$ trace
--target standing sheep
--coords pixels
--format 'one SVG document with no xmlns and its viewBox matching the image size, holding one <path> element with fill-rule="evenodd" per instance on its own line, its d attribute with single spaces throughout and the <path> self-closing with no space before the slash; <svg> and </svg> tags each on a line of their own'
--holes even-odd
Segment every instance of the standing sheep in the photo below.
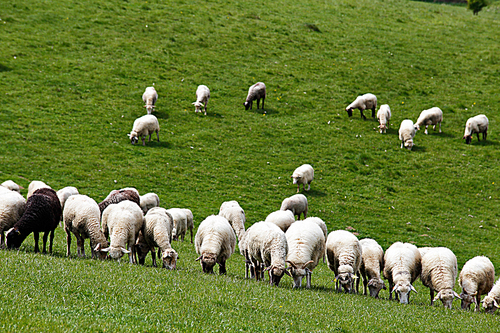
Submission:
<svg viewBox="0 0 500 333">
<path fill-rule="evenodd" d="M 265 222 L 269 222 L 274 224 L 278 226 L 283 232 L 286 232 L 291 225 L 295 222 L 295 217 L 292 211 L 290 210 L 279 210 L 274 212 L 273 212 L 268 215 L 265 220 Z"/>
<path fill-rule="evenodd" d="M 297 193 L 299 193 L 301 183 L 303 186 L 303 190 L 305 190 L 305 185 L 307 184 L 308 186 L 307 191 L 311 190 L 310 189 L 310 185 L 314 178 L 314 170 L 312 166 L 308 164 L 305 164 L 295 169 L 291 177 L 293 180 L 293 184 L 297 185 Z"/>
<path fill-rule="evenodd" d="M 499 278 L 488 294 L 483 300 L 483 308 L 484 308 L 486 312 L 493 314 L 496 310 L 498 308 L 500 308 L 500 280 Z"/>
<path fill-rule="evenodd" d="M 409 150 L 411 150 L 414 145 L 413 140 L 414 137 L 416 133 L 416 130 L 412 121 L 408 119 L 404 120 L 403 120 L 400 126 L 399 131 L 399 140 L 401 140 L 401 148 L 405 147 Z"/>
<path fill-rule="evenodd" d="M 191 103 L 195 106 L 195 111 L 196 113 L 200 112 L 201 114 L 201 108 L 204 107 L 204 115 L 206 115 L 208 101 L 210 97 L 210 92 L 209 88 L 205 85 L 199 85 L 196 91 L 196 98 L 197 98 L 196 102 Z"/>
<path fill-rule="evenodd" d="M 26 205 L 26 201 L 22 195 L 15 191 L 8 190 L 4 193 L 0 193 L 0 234 L 1 232 L 0 248 L 3 248 L 5 245 L 5 236 L 4 232 L 14 226 L 16 222 L 20 220 L 25 210 Z"/>
<path fill-rule="evenodd" d="M 173 220 L 172 236 L 173 240 L 178 241 L 180 237 L 182 242 L 184 240 L 187 228 L 187 218 L 186 214 L 184 210 L 179 208 L 172 208 L 167 210 L 168 213 L 172 216 Z"/>
<path fill-rule="evenodd" d="M 480 142 L 479 133 L 483 133 L 483 140 L 486 140 L 489 123 L 488 117 L 482 114 L 468 119 L 465 126 L 465 130 L 463 138 L 466 140 L 466 144 L 470 144 L 472 139 L 472 134 L 476 133 L 478 141 Z"/>
<path fill-rule="evenodd" d="M 381 246 L 373 239 L 369 238 L 366 238 L 359 241 L 362 248 L 362 262 L 360 268 L 360 272 L 363 278 L 364 291 L 364 295 L 367 295 L 367 286 L 371 296 L 377 298 L 381 289 L 386 289 L 384 281 L 380 278 L 380 274 L 383 270 L 384 266 L 384 252 Z"/>
<path fill-rule="evenodd" d="M 13 181 L 11 180 L 7 180 L 2 183 L 1 186 L 10 190 L 13 191 L 20 193 L 20 189 L 22 189 L 22 187 L 17 184 Z"/>
<path fill-rule="evenodd" d="M 62 211 L 64 211 L 65 203 L 68 198 L 73 195 L 78 195 L 79 193 L 76 187 L 72 187 L 71 186 L 58 190 L 56 193 L 60 201 Z M 62 217 L 61 215 L 61 219 L 62 221 Z"/>
<path fill-rule="evenodd" d="M 238 202 L 233 200 L 234 201 L 227 201 L 222 203 L 218 215 L 226 218 L 234 230 L 238 240 L 241 240 L 245 232 L 245 225 L 246 219 L 244 210 L 241 207 Z"/>
<path fill-rule="evenodd" d="M 147 87 L 145 91 L 142 96 L 143 101 L 146 105 L 144 106 L 147 110 L 147 114 L 149 115 L 153 112 L 155 108 L 155 104 L 158 97 L 158 95 L 154 87 Z"/>
<path fill-rule="evenodd" d="M 302 194 L 296 194 L 292 196 L 287 198 L 285 198 L 282 202 L 282 204 L 280 210 L 284 211 L 289 210 L 296 216 L 297 216 L 299 220 L 302 213 L 303 215 L 305 220 L 306 217 L 307 219 L 308 204 L 307 197 L 306 197 Z"/>
<path fill-rule="evenodd" d="M 353 109 L 359 109 L 360 111 L 361 117 L 366 120 L 366 116 L 362 112 L 367 109 L 371 109 L 372 111 L 372 118 L 375 118 L 375 112 L 377 105 L 377 100 L 376 96 L 370 93 L 366 93 L 368 94 L 361 95 L 356 98 L 354 102 L 352 102 L 346 109 L 346 113 L 347 111 L 349 118 L 350 116 L 351 118 Z"/>
<path fill-rule="evenodd" d="M 435 130 L 436 126 L 436 124 L 439 124 L 439 133 L 441 133 L 441 123 L 443 120 L 443 113 L 441 109 L 437 107 L 433 107 L 433 108 L 427 110 L 423 110 L 420 114 L 414 126 L 418 131 L 422 125 L 425 125 L 425 129 L 424 134 L 428 135 L 428 131 L 427 129 L 429 125 L 433 125 L 433 129 Z"/>
<path fill-rule="evenodd" d="M 158 207 L 159 205 L 160 200 L 157 194 L 153 193 L 148 193 L 140 197 L 140 206 L 144 214 L 146 214 L 150 209 L 154 207 Z"/>
<path fill-rule="evenodd" d="M 187 228 L 190 232 L 191 243 L 193 243 L 193 231 L 194 227 L 193 214 L 191 210 L 189 209 L 184 208 L 182 209 L 186 215 L 187 219 Z"/>
<path fill-rule="evenodd" d="M 354 280 L 356 280 L 356 292 L 359 292 L 359 271 L 362 259 L 362 249 L 359 241 L 357 237 L 348 231 L 342 230 L 337 230 L 329 233 L 326 243 L 326 254 L 328 267 L 335 273 L 336 289 L 339 293 L 341 291 L 339 284 L 344 289 L 346 293 L 350 293 L 354 291 Z"/>
<path fill-rule="evenodd" d="M 264 109 L 264 103 L 266 96 L 266 88 L 265 84 L 261 82 L 257 82 L 256 84 L 252 85 L 249 89 L 247 97 L 245 103 L 244 101 L 245 110 L 247 110 L 252 109 L 252 105 L 254 100 L 257 100 L 257 109 L 259 109 L 259 105 L 261 98 L 262 100 L 262 109 Z"/>
<path fill-rule="evenodd" d="M 160 128 L 159 126 L 158 119 L 153 115 L 145 115 L 136 119 L 134 122 L 132 131 L 127 135 L 130 139 L 132 144 L 138 143 L 139 137 L 142 139 L 143 146 L 145 146 L 145 139 L 149 134 L 149 143 L 151 140 L 151 136 L 153 132 L 156 132 L 158 143 L 159 141 L 159 132 Z"/>
<path fill-rule="evenodd" d="M 37 190 L 41 188 L 51 188 L 50 186 L 41 181 L 31 181 L 28 187 L 27 199 Z"/>
<path fill-rule="evenodd" d="M 484 256 L 477 256 L 467 261 L 460 272 L 459 279 L 459 283 L 462 289 L 462 293 L 460 294 L 461 300 L 461 309 L 469 309 L 471 304 L 475 303 L 475 312 L 479 311 L 479 307 L 481 296 L 487 294 L 493 286 L 495 277 L 495 269 L 490 259 Z"/>
<path fill-rule="evenodd" d="M 377 118 L 379 122 L 380 125 L 378 127 L 381 134 L 386 132 L 388 125 L 389 122 L 391 118 L 391 112 L 390 108 L 388 104 L 383 104 L 379 109 L 377 113 Z"/>
<path fill-rule="evenodd" d="M 135 189 L 122 189 L 116 190 L 111 191 L 107 197 L 103 201 L 99 203 L 99 208 L 102 216 L 103 211 L 111 204 L 115 204 L 125 200 L 131 201 L 135 203 L 140 207 L 140 197 L 138 193 Z"/>
</svg>

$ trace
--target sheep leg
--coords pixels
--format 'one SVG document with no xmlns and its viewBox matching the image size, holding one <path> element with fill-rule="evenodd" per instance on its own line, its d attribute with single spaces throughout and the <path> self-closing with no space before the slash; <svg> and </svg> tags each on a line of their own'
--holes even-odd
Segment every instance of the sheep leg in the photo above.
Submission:
<svg viewBox="0 0 500 333">
<path fill-rule="evenodd" d="M 142 139 L 143 146 L 145 146 L 145 136 L 144 136 L 140 139 Z"/>
<path fill-rule="evenodd" d="M 190 229 L 191 241 L 192 244 L 193 242 L 193 229 Z"/>
<path fill-rule="evenodd" d="M 427 136 L 428 132 L 428 125 L 426 125 L 425 128 L 424 134 L 426 134 Z"/>
<path fill-rule="evenodd" d="M 392 281 L 389 281 L 389 300 L 392 300 L 392 296 L 394 285 Z"/>
<path fill-rule="evenodd" d="M 153 248 L 151 249 L 152 261 L 153 267 L 157 267 L 156 258 L 156 254 Z M 160 256 L 158 256 L 159 258 L 157 259 L 160 259 Z"/>
<path fill-rule="evenodd" d="M 43 246 L 42 253 L 45 254 L 46 254 L 46 243 L 48 238 L 49 232 L 44 232 L 42 240 L 43 242 Z"/>
<path fill-rule="evenodd" d="M 0 248 L 4 248 L 5 246 L 5 235 L 3 231 L 1 233 Z"/>
<path fill-rule="evenodd" d="M 356 280 L 356 294 L 359 294 L 359 286 L 360 282 L 359 271 L 358 273 L 358 278 Z"/>
<path fill-rule="evenodd" d="M 307 206 L 304 212 L 303 211 L 304 219 L 308 218 L 307 217 L 307 210 L 308 212 Z"/>
<path fill-rule="evenodd" d="M 375 119 L 375 107 L 374 107 L 370 110 L 372 110 L 372 118 Z"/>
<path fill-rule="evenodd" d="M 129 254 L 129 263 L 133 264 L 134 262 L 135 264 L 135 247 L 131 245 L 130 246 L 131 242 L 129 242 L 127 251 L 132 251 Z"/>
<path fill-rule="evenodd" d="M 226 264 L 225 260 L 221 260 L 219 263 L 219 274 L 221 275 L 225 275 L 227 273 L 225 265 L 225 262 Z"/>
<path fill-rule="evenodd" d="M 262 109 L 264 109 L 264 105 L 265 97 L 263 97 L 262 100 Z"/>
<path fill-rule="evenodd" d="M 307 191 L 311 190 L 310 189 L 310 182 L 308 183 L 308 187 Z"/>
<path fill-rule="evenodd" d="M 159 131 L 156 131 L 157 137 L 157 141 L 160 142 L 159 137 Z M 206 114 L 206 113 L 205 112 L 205 114 Z"/>
<path fill-rule="evenodd" d="M 367 295 L 367 289 L 368 281 L 365 275 L 363 275 L 363 282 L 364 290 L 363 294 L 366 295 Z"/>
<path fill-rule="evenodd" d="M 360 110 L 361 117 L 365 120 L 366 120 L 366 116 L 363 114 L 363 110 Z"/>
<path fill-rule="evenodd" d="M 477 134 L 477 138 L 479 142 L 480 141 L 479 132 L 475 134 Z"/>
<path fill-rule="evenodd" d="M 151 133 L 149 133 L 149 138 L 148 142 L 151 142 Z"/>
<path fill-rule="evenodd" d="M 257 109 L 259 109 L 260 99 L 257 99 Z"/>
<path fill-rule="evenodd" d="M 439 133 L 443 132 L 441 130 L 441 121 L 439 124 Z"/>
<path fill-rule="evenodd" d="M 71 233 L 68 229 L 64 230 L 66 231 L 67 237 L 67 257 L 71 256 L 70 255 L 71 238 Z"/>
<path fill-rule="evenodd" d="M 487 135 L 487 131 L 483 132 L 483 140 L 486 140 Z"/>
<path fill-rule="evenodd" d="M 77 252 L 79 257 L 85 257 L 84 248 L 84 241 L 83 237 L 80 236 L 82 235 L 76 235 L 77 243 Z"/>
<path fill-rule="evenodd" d="M 53 248 L 53 241 L 55 234 L 55 229 L 51 231 L 50 230 L 49 246 L 49 253 L 52 254 Z"/>
<path fill-rule="evenodd" d="M 34 252 L 37 253 L 39 252 L 38 242 L 39 238 L 39 236 L 38 232 L 34 232 L 33 234 L 35 242 L 35 245 Z"/>
<path fill-rule="evenodd" d="M 311 286 L 311 277 L 312 273 L 310 272 L 308 272 L 306 277 L 307 281 L 306 289 L 307 288 L 309 289 Z"/>
<path fill-rule="evenodd" d="M 430 297 L 431 301 L 430 305 L 432 306 L 434 301 L 434 291 L 431 287 L 430 289 Z"/>
<path fill-rule="evenodd" d="M 300 191 L 300 185 L 301 184 L 297 185 L 297 193 L 301 192 Z"/>
</svg>

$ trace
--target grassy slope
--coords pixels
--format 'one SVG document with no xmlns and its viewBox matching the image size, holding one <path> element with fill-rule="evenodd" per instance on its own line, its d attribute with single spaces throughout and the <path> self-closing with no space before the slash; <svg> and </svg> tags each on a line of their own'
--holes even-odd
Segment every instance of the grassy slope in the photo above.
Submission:
<svg viewBox="0 0 500 333">
<path fill-rule="evenodd" d="M 385 248 L 399 239 L 421 246 L 449 246 L 456 254 L 460 265 L 475 255 L 488 255 L 497 267 L 500 262 L 495 244 L 499 241 L 498 98 L 500 63 L 498 36 L 500 22 L 497 10 L 485 11 L 474 17 L 462 7 L 392 0 L 386 1 L 287 2 L 151 1 L 88 1 L 72 4 L 55 1 L 28 1 L 21 4 L 5 4 L 0 23 L 0 95 L 1 179 L 11 179 L 26 187 L 31 179 L 43 180 L 56 189 L 72 185 L 99 202 L 113 189 L 127 186 L 158 193 L 164 207 L 180 206 L 192 208 L 197 224 L 217 210 L 223 200 L 238 200 L 246 212 L 249 226 L 279 207 L 281 200 L 295 192 L 288 177 L 296 166 L 311 162 L 317 173 L 309 194 L 310 215 L 324 218 L 331 230 L 351 226 L 363 237 L 373 237 Z M 319 289 L 298 292 L 289 290 L 289 279 L 278 290 L 243 280 L 243 264 L 239 254 L 231 258 L 228 278 L 201 276 L 191 244 L 177 245 L 181 256 L 179 272 L 165 272 L 122 264 L 63 259 L 65 244 L 62 228 L 57 230 L 55 257 L 33 256 L 31 236 L 18 254 L 2 252 L 2 317 L 8 330 L 39 326 L 44 329 L 134 330 L 187 329 L 193 323 L 197 329 L 223 329 L 225 324 L 234 329 L 256 330 L 286 327 L 296 331 L 312 327 L 327 330 L 425 330 L 464 331 L 474 326 L 491 329 L 492 318 L 480 315 L 447 312 L 427 306 L 428 295 L 423 286 L 410 307 L 353 296 L 331 295 L 332 273 L 322 264 L 312 281 Z M 132 147 L 126 138 L 134 119 L 144 113 L 141 97 L 145 87 L 154 84 L 160 95 L 157 106 L 162 142 Z M 400 150 L 396 131 L 402 119 L 416 119 L 421 109 L 440 106 L 445 114 L 442 134 L 416 135 L 414 152 Z M 357 113 L 349 120 L 343 110 L 359 93 L 374 92 L 380 104 L 389 103 L 393 116 L 387 136 L 375 132 L 376 122 L 362 121 Z M 488 114 L 491 129 L 487 141 L 466 146 L 461 139 L 466 118 L 481 113 Z M 242 105 L 249 85 L 263 80 L 269 88 L 265 115 L 259 110 L 245 112 Z M 208 84 L 212 94 L 207 117 L 195 115 L 191 104 L 197 84 Z M 8 280 L 24 279 L 23 292 Z M 305 24 L 315 24 L 321 32 L 310 30 Z M 41 291 L 33 294 L 32 285 L 41 285 Z"/>
</svg>

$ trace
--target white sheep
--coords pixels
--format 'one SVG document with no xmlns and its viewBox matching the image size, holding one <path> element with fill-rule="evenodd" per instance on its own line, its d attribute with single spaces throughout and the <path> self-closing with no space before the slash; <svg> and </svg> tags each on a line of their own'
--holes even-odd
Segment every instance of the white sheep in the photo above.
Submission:
<svg viewBox="0 0 500 333">
<path fill-rule="evenodd" d="M 195 236 L 195 247 L 196 251 L 199 256 L 196 260 L 200 260 L 201 265 L 204 273 L 213 273 L 213 268 L 217 262 L 219 265 L 219 274 L 226 274 L 226 262 L 228 259 L 234 252 L 236 244 L 236 236 L 230 224 L 224 217 L 216 215 L 211 215 L 201 222 Z"/>
<path fill-rule="evenodd" d="M 454 298 L 462 298 L 453 290 L 458 273 L 458 268 L 456 256 L 452 251 L 444 247 L 437 247 L 429 250 L 421 259 L 421 273 L 420 277 L 423 285 L 430 289 L 431 306 L 436 300 L 440 299 L 445 307 L 451 309 Z M 434 299 L 434 292 L 438 293 Z"/>
<path fill-rule="evenodd" d="M 158 98 L 158 95 L 154 87 L 147 87 L 144 92 L 142 96 L 143 101 L 146 105 L 144 106 L 147 110 L 147 114 L 149 115 L 153 112 L 155 108 L 155 104 Z"/>
<path fill-rule="evenodd" d="M 134 122 L 132 131 L 127 135 L 130 139 L 132 144 L 138 143 L 139 137 L 142 139 L 143 146 L 145 146 L 145 139 L 149 134 L 149 141 L 151 141 L 151 137 L 152 133 L 156 132 L 158 143 L 159 141 L 159 132 L 160 128 L 159 126 L 158 119 L 153 115 L 145 115 L 136 119 Z"/>
<path fill-rule="evenodd" d="M 144 214 L 146 214 L 151 208 L 155 207 L 159 207 L 159 204 L 160 200 L 157 194 L 153 193 L 148 193 L 141 196 L 140 197 L 140 206 Z"/>
<path fill-rule="evenodd" d="M 413 139 L 416 133 L 416 130 L 412 121 L 408 119 L 404 120 L 403 120 L 400 126 L 399 131 L 399 140 L 401 140 L 401 148 L 405 147 L 409 150 L 411 150 L 414 145 Z"/>
<path fill-rule="evenodd" d="M 303 186 L 303 190 L 305 190 L 305 185 L 307 184 L 308 186 L 307 191 L 311 190 L 310 189 L 310 185 L 314 178 L 314 170 L 312 166 L 308 164 L 304 164 L 299 167 L 295 169 L 291 177 L 293 180 L 293 184 L 297 185 L 297 193 L 299 193 L 301 183 Z"/>
<path fill-rule="evenodd" d="M 5 233 L 3 233 L 13 227 L 15 223 L 19 221 L 25 210 L 26 205 L 26 201 L 22 195 L 15 191 L 7 190 L 4 192 L 0 192 L 0 237 L 1 235 L 0 244 L 0 248 L 3 248 L 5 245 Z"/>
<path fill-rule="evenodd" d="M 388 104 L 385 104 L 381 105 L 377 113 L 377 118 L 379 122 L 380 125 L 378 127 L 381 134 L 386 132 L 389 122 L 391 118 L 391 112 L 390 108 Z"/>
<path fill-rule="evenodd" d="M 114 259 L 120 259 L 123 255 L 125 253 L 129 254 L 129 259 L 130 263 L 136 263 L 135 247 L 136 239 L 140 230 L 142 229 L 144 221 L 143 212 L 137 204 L 127 199 L 116 204 L 111 204 L 102 212 L 102 223 L 101 227 L 105 236 L 110 236 L 110 246 L 100 251 L 109 252 L 109 256 Z"/>
<path fill-rule="evenodd" d="M 481 296 L 487 294 L 491 289 L 495 281 L 495 269 L 490 259 L 484 256 L 476 256 L 466 262 L 461 271 L 459 277 L 459 284 L 463 290 L 460 295 L 461 299 L 461 309 L 469 309 L 471 304 L 475 303 L 475 311 L 479 311 L 479 307 Z"/>
<path fill-rule="evenodd" d="M 187 228 L 190 232 L 191 243 L 193 243 L 193 231 L 194 227 L 193 214 L 191 210 L 190 209 L 182 208 L 182 209 L 186 215 L 187 219 Z"/>
<path fill-rule="evenodd" d="M 78 190 L 76 187 L 68 186 L 70 187 L 65 187 L 56 192 L 57 195 L 61 204 L 61 208 L 63 209 L 64 212 L 65 203 L 70 196 L 79 194 Z"/>
<path fill-rule="evenodd" d="M 422 247 L 418 248 L 418 250 L 421 256 L 422 259 L 424 255 L 430 250 L 434 248 L 435 247 Z"/>
<path fill-rule="evenodd" d="M 74 234 L 77 240 L 77 254 L 81 257 L 85 257 L 84 242 L 85 238 L 90 238 L 90 245 L 92 258 L 99 256 L 100 259 L 106 259 L 107 253 L 101 250 L 108 247 L 109 245 L 104 234 L 100 228 L 100 210 L 98 205 L 95 200 L 85 195 L 76 194 L 69 197 L 65 202 L 63 213 L 64 228 L 67 235 L 67 256 L 70 256 L 71 238 L 71 233 Z"/>
<path fill-rule="evenodd" d="M 478 141 L 480 141 L 479 134 L 481 132 L 484 140 L 486 140 L 488 127 L 489 125 L 489 121 L 487 117 L 483 114 L 473 117 L 469 118 L 466 123 L 465 128 L 463 139 L 466 139 L 466 144 L 470 144 L 472 139 L 472 134 L 476 133 Z"/>
<path fill-rule="evenodd" d="M 359 241 L 362 248 L 362 262 L 360 268 L 360 272 L 363 278 L 364 291 L 364 295 L 367 295 L 367 286 L 371 296 L 377 298 L 381 289 L 386 289 L 384 281 L 380 278 L 380 274 L 383 270 L 384 266 L 384 252 L 381 246 L 373 239 L 369 238 L 366 238 Z"/>
<path fill-rule="evenodd" d="M 305 220 L 306 217 L 307 219 L 308 204 L 307 197 L 306 197 L 302 194 L 296 194 L 292 196 L 284 199 L 282 202 L 280 210 L 284 211 L 289 210 L 296 216 L 297 216 L 299 220 L 302 213 L 303 215 Z"/>
<path fill-rule="evenodd" d="M 7 180 L 2 183 L 1 186 L 8 189 L 12 191 L 16 191 L 16 192 L 20 193 L 20 189 L 24 188 L 20 186 L 13 181 L 11 180 Z"/>
<path fill-rule="evenodd" d="M 28 187 L 27 199 L 28 198 L 37 190 L 41 188 L 51 188 L 50 186 L 46 184 L 42 181 L 31 181 Z"/>
<path fill-rule="evenodd" d="M 486 312 L 493 314 L 496 310 L 498 308 L 500 308 L 500 279 L 498 279 L 494 286 L 492 288 L 488 293 L 488 294 L 483 300 L 483 308 L 484 308 Z"/>
<path fill-rule="evenodd" d="M 205 85 L 199 85 L 196 91 L 196 98 L 197 98 L 196 102 L 191 103 L 195 106 L 195 112 L 197 113 L 202 111 L 201 108 L 204 107 L 204 115 L 206 115 L 208 101 L 210 97 L 210 92 L 209 88 Z"/>
<path fill-rule="evenodd" d="M 308 221 L 316 223 L 320 228 L 323 231 L 325 240 L 326 241 L 328 233 L 327 227 L 326 224 L 321 218 L 317 217 L 311 217 L 304 219 L 304 221 Z M 323 255 L 323 263 L 325 263 L 326 254 L 324 252 Z"/>
<path fill-rule="evenodd" d="M 354 282 L 356 279 L 356 292 L 359 292 L 359 271 L 362 259 L 362 249 L 358 239 L 356 236 L 348 231 L 342 230 L 337 230 L 329 233 L 326 243 L 326 255 L 328 267 L 335 273 L 336 289 L 339 293 L 341 290 L 338 283 L 346 292 L 350 293 L 354 291 Z"/>
<path fill-rule="evenodd" d="M 172 216 L 173 220 L 172 236 L 173 240 L 178 241 L 180 237 L 182 242 L 184 240 L 187 228 L 187 217 L 186 213 L 183 209 L 177 208 L 171 208 L 166 211 Z"/>
<path fill-rule="evenodd" d="M 244 210 L 241 207 L 238 202 L 233 200 L 233 201 L 222 202 L 218 215 L 225 217 L 231 225 L 235 232 L 235 233 L 240 241 L 245 232 L 245 225 L 246 219 Z"/>
<path fill-rule="evenodd" d="M 325 237 L 323 232 L 319 226 L 310 219 L 296 222 L 292 224 L 285 234 L 288 246 L 288 251 L 286 263 L 290 265 L 288 268 L 294 281 L 294 288 L 301 287 L 303 277 L 306 276 L 307 283 L 306 287 L 311 288 L 311 277 L 313 270 L 318 264 L 319 259 L 325 254 Z"/>
<path fill-rule="evenodd" d="M 397 301 L 399 299 L 401 304 L 408 304 L 409 302 L 410 291 L 417 292 L 412 283 L 417 279 L 421 272 L 421 257 L 417 247 L 410 243 L 406 243 L 396 242 L 389 247 L 385 252 L 384 257 L 384 266 L 383 275 L 389 282 L 389 300 L 392 300 L 392 293 L 395 292 Z"/>
<path fill-rule="evenodd" d="M 257 100 L 257 109 L 259 109 L 259 105 L 261 98 L 262 100 L 262 109 L 264 109 L 264 103 L 266 96 L 266 87 L 264 83 L 262 82 L 257 82 L 257 83 L 253 85 L 249 88 L 248 93 L 246 100 L 244 104 L 246 110 L 252 109 L 252 105 L 254 100 Z"/>
<path fill-rule="evenodd" d="M 349 118 L 350 116 L 351 118 L 353 109 L 359 109 L 360 111 L 361 117 L 366 120 L 366 116 L 362 112 L 367 109 L 371 109 L 372 111 L 372 118 L 375 118 L 375 112 L 377 105 L 377 99 L 375 95 L 370 93 L 366 93 L 368 94 L 361 95 L 356 98 L 355 101 L 350 104 L 350 105 L 346 107 L 346 113 L 347 111 Z"/>
<path fill-rule="evenodd" d="M 424 134 L 428 135 L 428 131 L 427 129 L 429 125 L 433 125 L 433 129 L 435 130 L 436 126 L 436 124 L 439 124 L 439 133 L 441 133 L 441 124 L 443 120 L 443 113 L 441 109 L 437 107 L 433 107 L 433 108 L 427 110 L 423 110 L 420 114 L 415 124 L 414 125 L 417 130 L 421 130 L 420 129 L 421 126 L 425 125 L 425 129 Z"/>
<path fill-rule="evenodd" d="M 289 227 L 295 222 L 295 218 L 294 213 L 290 210 L 279 210 L 274 212 L 273 212 L 268 215 L 265 220 L 265 222 L 269 222 L 274 224 L 278 226 L 283 232 L 286 232 Z"/>
</svg>

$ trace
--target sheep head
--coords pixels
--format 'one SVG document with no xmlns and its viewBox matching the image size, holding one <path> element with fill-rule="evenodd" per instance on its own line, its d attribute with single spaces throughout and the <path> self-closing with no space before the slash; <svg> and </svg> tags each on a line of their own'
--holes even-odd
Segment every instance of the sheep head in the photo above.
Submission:
<svg viewBox="0 0 500 333">
<path fill-rule="evenodd" d="M 197 101 L 192 103 L 195 107 L 195 112 L 200 112 L 203 110 L 201 110 L 204 105 L 202 105 L 204 104 L 198 101 Z"/>
<path fill-rule="evenodd" d="M 27 236 L 23 235 L 19 230 L 15 228 L 12 228 L 7 231 L 6 236 L 6 245 L 8 249 L 19 248 L 24 240 Z"/>
<path fill-rule="evenodd" d="M 368 283 L 368 288 L 371 296 L 375 298 L 378 298 L 378 295 L 381 289 L 387 289 L 383 280 L 379 278 L 372 278 Z"/>
<path fill-rule="evenodd" d="M 108 253 L 104 251 L 103 252 L 103 247 L 100 242 L 99 242 L 93 250 L 96 256 L 101 260 L 103 260 L 107 258 Z"/>
<path fill-rule="evenodd" d="M 290 265 L 287 269 L 290 273 L 294 281 L 294 288 L 300 288 L 301 286 L 302 279 L 309 274 L 313 272 L 306 266 L 314 262 L 311 260 L 303 264 L 297 264 L 297 265 L 290 261 L 285 261 Z"/>
<path fill-rule="evenodd" d="M 137 132 L 133 131 L 130 133 L 126 135 L 130 138 L 131 142 L 131 144 L 135 145 L 138 141 L 138 136 Z"/>
<path fill-rule="evenodd" d="M 243 105 L 245 106 L 245 110 L 249 110 L 251 106 L 251 103 L 249 102 L 244 102 Z"/>
<path fill-rule="evenodd" d="M 178 257 L 178 255 L 176 251 L 172 249 L 167 249 L 163 251 L 162 256 L 163 264 L 163 268 L 167 269 L 172 270 L 176 269 L 176 264 Z"/>
<path fill-rule="evenodd" d="M 413 140 L 411 139 L 406 141 L 405 141 L 404 145 L 406 149 L 407 148 L 409 150 L 411 150 L 414 145 Z"/>
<path fill-rule="evenodd" d="M 346 111 L 348 115 L 348 117 L 352 117 L 353 112 L 353 108 L 346 108 L 345 112 Z"/>
<path fill-rule="evenodd" d="M 490 296 L 486 296 L 483 301 L 483 307 L 487 313 L 493 314 L 496 310 L 496 309 L 500 307 L 494 297 Z"/>
<path fill-rule="evenodd" d="M 472 139 L 472 135 L 466 135 L 468 136 L 464 136 L 463 139 L 465 139 L 465 143 L 468 144 L 470 144 Z"/>
<path fill-rule="evenodd" d="M 153 105 L 147 105 L 143 106 L 147 109 L 147 114 L 151 114 L 154 110 L 155 112 L 155 106 Z"/>
<path fill-rule="evenodd" d="M 454 291 L 450 288 L 448 289 L 444 289 L 438 292 L 436 296 L 433 301 L 435 301 L 439 299 L 441 300 L 445 308 L 451 309 L 452 307 L 452 303 L 455 297 L 460 299 L 461 297 Z"/>
<path fill-rule="evenodd" d="M 469 295 L 463 291 L 462 292 L 460 295 L 461 303 L 461 309 L 465 310 L 469 310 L 470 309 L 470 305 L 473 303 L 476 305 L 476 309 L 478 306 L 476 298 L 477 292 L 474 293 Z"/>
<path fill-rule="evenodd" d="M 269 280 L 271 285 L 278 286 L 281 279 L 285 273 L 290 276 L 291 276 L 290 271 L 286 270 L 284 265 L 279 264 L 275 264 L 265 268 L 265 271 L 268 271 L 269 275 Z"/>
<path fill-rule="evenodd" d="M 121 258 L 124 254 L 129 254 L 132 252 L 122 247 L 111 247 L 113 246 L 106 248 L 100 250 L 103 252 L 107 252 L 111 258 L 117 260 Z"/>
<path fill-rule="evenodd" d="M 198 261 L 199 259 L 204 273 L 214 274 L 213 269 L 213 268 L 217 262 L 216 255 L 212 253 L 204 253 L 201 255 L 196 260 Z"/>
<path fill-rule="evenodd" d="M 140 241 L 140 239 L 138 238 L 135 245 L 137 255 L 139 263 L 139 264 L 144 265 L 145 263 L 145 259 L 150 250 L 151 250 L 149 246 L 145 243 Z"/>
<path fill-rule="evenodd" d="M 412 286 L 410 282 L 398 282 L 394 287 L 392 291 L 397 293 L 399 297 L 401 305 L 402 304 L 408 304 L 409 300 L 410 292 L 413 291 L 417 293 L 416 289 Z"/>
</svg>

